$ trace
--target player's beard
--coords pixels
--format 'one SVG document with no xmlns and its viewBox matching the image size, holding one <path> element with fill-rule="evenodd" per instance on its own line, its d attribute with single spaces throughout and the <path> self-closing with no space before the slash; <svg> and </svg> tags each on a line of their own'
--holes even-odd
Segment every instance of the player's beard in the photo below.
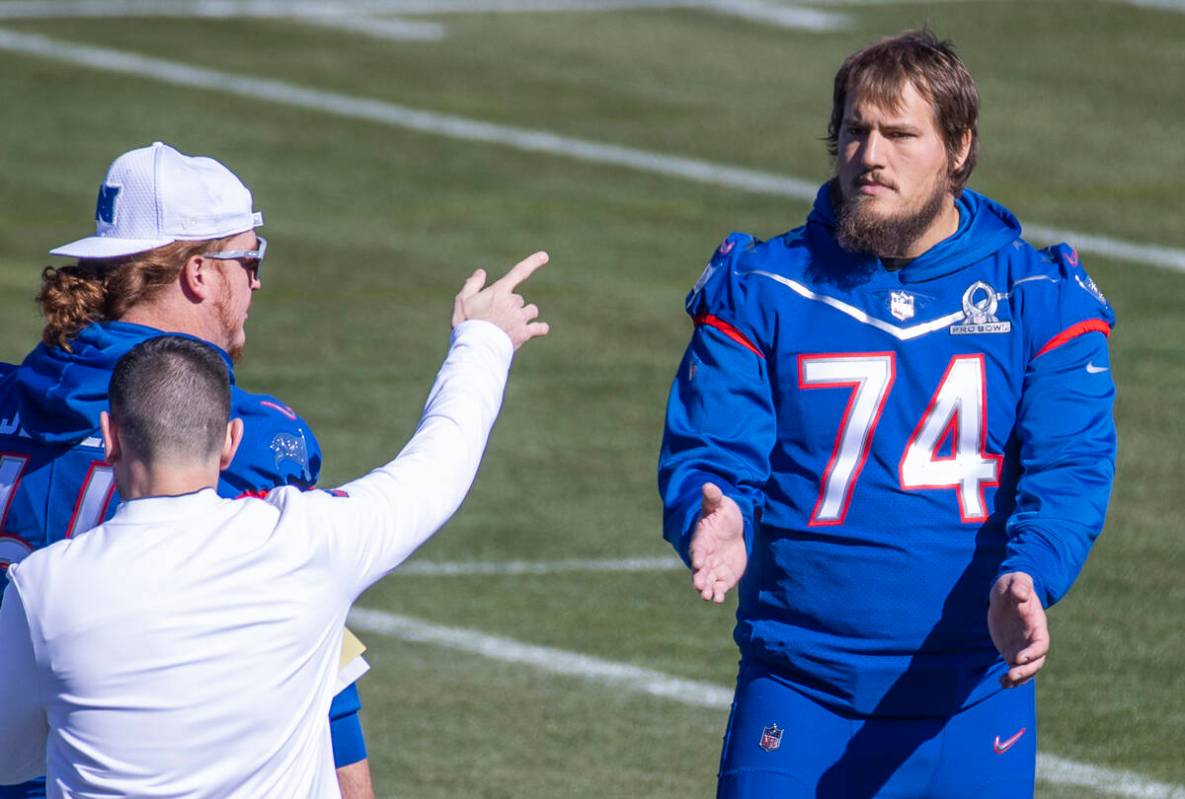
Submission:
<svg viewBox="0 0 1185 799">
<path fill-rule="evenodd" d="M 227 351 L 231 358 L 233 363 L 237 364 L 242 357 L 245 350 L 245 338 L 239 343 L 235 343 L 241 328 L 240 324 L 236 321 L 230 307 L 229 290 L 216 300 L 214 306 L 218 321 L 223 333 Z"/>
<path fill-rule="evenodd" d="M 932 191 L 919 206 L 891 215 L 879 214 L 870 209 L 872 198 L 857 192 L 846 192 L 838 205 L 836 236 L 841 247 L 852 252 L 871 254 L 883 258 L 902 258 L 910 249 L 930 228 L 941 213 L 947 201 L 951 186 L 948 174 L 944 173 L 936 179 Z"/>
</svg>

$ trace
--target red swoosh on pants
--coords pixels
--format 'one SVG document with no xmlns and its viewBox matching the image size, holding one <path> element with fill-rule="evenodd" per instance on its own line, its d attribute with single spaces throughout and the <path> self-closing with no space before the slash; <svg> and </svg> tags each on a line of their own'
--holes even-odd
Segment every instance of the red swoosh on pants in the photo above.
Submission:
<svg viewBox="0 0 1185 799">
<path fill-rule="evenodd" d="M 996 736 L 994 743 L 994 750 L 996 754 L 1002 754 L 1008 751 L 1024 734 L 1027 728 L 1021 728 L 1019 731 L 1005 741 L 1001 742 L 999 736 Z"/>
</svg>

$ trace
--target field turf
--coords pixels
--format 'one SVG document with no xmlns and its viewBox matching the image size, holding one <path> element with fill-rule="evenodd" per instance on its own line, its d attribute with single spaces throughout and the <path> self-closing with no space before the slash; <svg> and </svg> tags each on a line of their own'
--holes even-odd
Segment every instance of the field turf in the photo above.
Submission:
<svg viewBox="0 0 1185 799">
<path fill-rule="evenodd" d="M 325 450 L 324 484 L 343 481 L 390 457 L 410 433 L 447 341 L 452 296 L 474 266 L 497 272 L 535 249 L 548 249 L 553 262 L 524 288 L 554 332 L 521 352 L 487 459 L 463 511 L 410 563 L 593 560 L 666 555 L 653 476 L 666 392 L 690 329 L 681 301 L 721 236 L 734 229 L 769 237 L 799 224 L 808 209 L 802 201 L 343 118 L 329 113 L 121 75 L 0 49 L 0 359 L 19 360 L 40 335 L 33 298 L 48 249 L 89 232 L 97 183 L 114 155 L 157 139 L 224 160 L 253 187 L 270 246 L 238 381 L 281 397 L 310 420 Z M 470 118 L 822 181 L 831 169 L 823 144 L 833 74 L 845 54 L 878 36 L 925 23 L 958 44 L 983 92 L 982 154 L 971 185 L 1011 206 L 1023 221 L 1142 243 L 1185 249 L 1185 109 L 1185 12 L 1081 1 L 827 4 L 851 20 L 845 30 L 815 34 L 692 9 L 621 10 L 601 13 L 482 13 L 415 17 L 445 24 L 442 41 L 391 41 L 279 19 L 2 19 L 0 29 L 107 48 Z M 1040 681 L 1041 752 L 1174 785 L 1185 785 L 1185 523 L 1176 502 L 1185 468 L 1185 273 L 1086 253 L 1083 261 L 1119 313 L 1112 344 L 1121 450 L 1109 525 L 1072 593 L 1051 612 L 1053 652 Z M 363 680 L 364 717 L 380 797 L 686 797 L 711 795 L 725 710 L 637 694 L 484 656 L 370 633 L 372 673 Z M 735 675 L 731 607 L 702 606 L 682 571 L 576 571 L 550 574 L 393 575 L 364 596 L 358 605 L 728 687 Z M 1041 782 L 1040 797 L 1093 796 L 1093 788 Z"/>
</svg>

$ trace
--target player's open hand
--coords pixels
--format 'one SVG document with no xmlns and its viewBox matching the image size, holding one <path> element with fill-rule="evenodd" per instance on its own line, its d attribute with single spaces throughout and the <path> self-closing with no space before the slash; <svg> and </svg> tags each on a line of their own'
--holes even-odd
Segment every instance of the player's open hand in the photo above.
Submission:
<svg viewBox="0 0 1185 799">
<path fill-rule="evenodd" d="M 703 497 L 700 518 L 691 539 L 689 551 L 691 561 L 693 586 L 704 600 L 722 604 L 727 592 L 739 582 L 747 566 L 747 551 L 743 533 L 744 522 L 739 507 L 732 499 L 724 495 L 719 487 L 712 483 L 705 483 L 702 488 Z"/>
<path fill-rule="evenodd" d="M 1004 574 L 996 581 L 990 596 L 988 619 L 989 630 L 993 642 L 1009 667 L 1009 671 L 999 680 L 1004 688 L 1016 687 L 1032 679 L 1044 665 L 1050 642 L 1045 611 L 1036 593 L 1031 576 L 1022 572 Z"/>
<path fill-rule="evenodd" d="M 523 297 L 515 292 L 516 288 L 550 260 L 547 252 L 537 252 L 512 267 L 501 279 L 484 288 L 486 273 L 481 269 L 476 270 L 465 282 L 455 299 L 452 321 L 453 328 L 467 320 L 484 320 L 496 325 L 509 335 L 516 350 L 533 337 L 547 335 L 550 326 L 545 322 L 536 321 L 540 311 L 536 305 L 526 303 Z"/>
</svg>

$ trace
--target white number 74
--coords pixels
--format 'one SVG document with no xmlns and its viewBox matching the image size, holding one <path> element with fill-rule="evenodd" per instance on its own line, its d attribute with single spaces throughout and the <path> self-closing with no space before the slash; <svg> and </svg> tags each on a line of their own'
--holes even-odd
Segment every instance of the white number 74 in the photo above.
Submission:
<svg viewBox="0 0 1185 799">
<path fill-rule="evenodd" d="M 986 380 L 983 354 L 954 356 L 905 449 L 899 465 L 899 485 L 906 490 L 956 489 L 962 522 L 983 522 L 988 516 L 983 488 L 998 485 L 1002 456 L 986 453 Z M 798 358 L 800 389 L 847 388 L 850 394 L 810 522 L 811 526 L 843 524 L 855 484 L 867 459 L 873 436 L 895 378 L 895 353 L 804 355 Z M 952 443 L 950 454 L 939 454 L 938 449 L 949 437 Z"/>
</svg>

